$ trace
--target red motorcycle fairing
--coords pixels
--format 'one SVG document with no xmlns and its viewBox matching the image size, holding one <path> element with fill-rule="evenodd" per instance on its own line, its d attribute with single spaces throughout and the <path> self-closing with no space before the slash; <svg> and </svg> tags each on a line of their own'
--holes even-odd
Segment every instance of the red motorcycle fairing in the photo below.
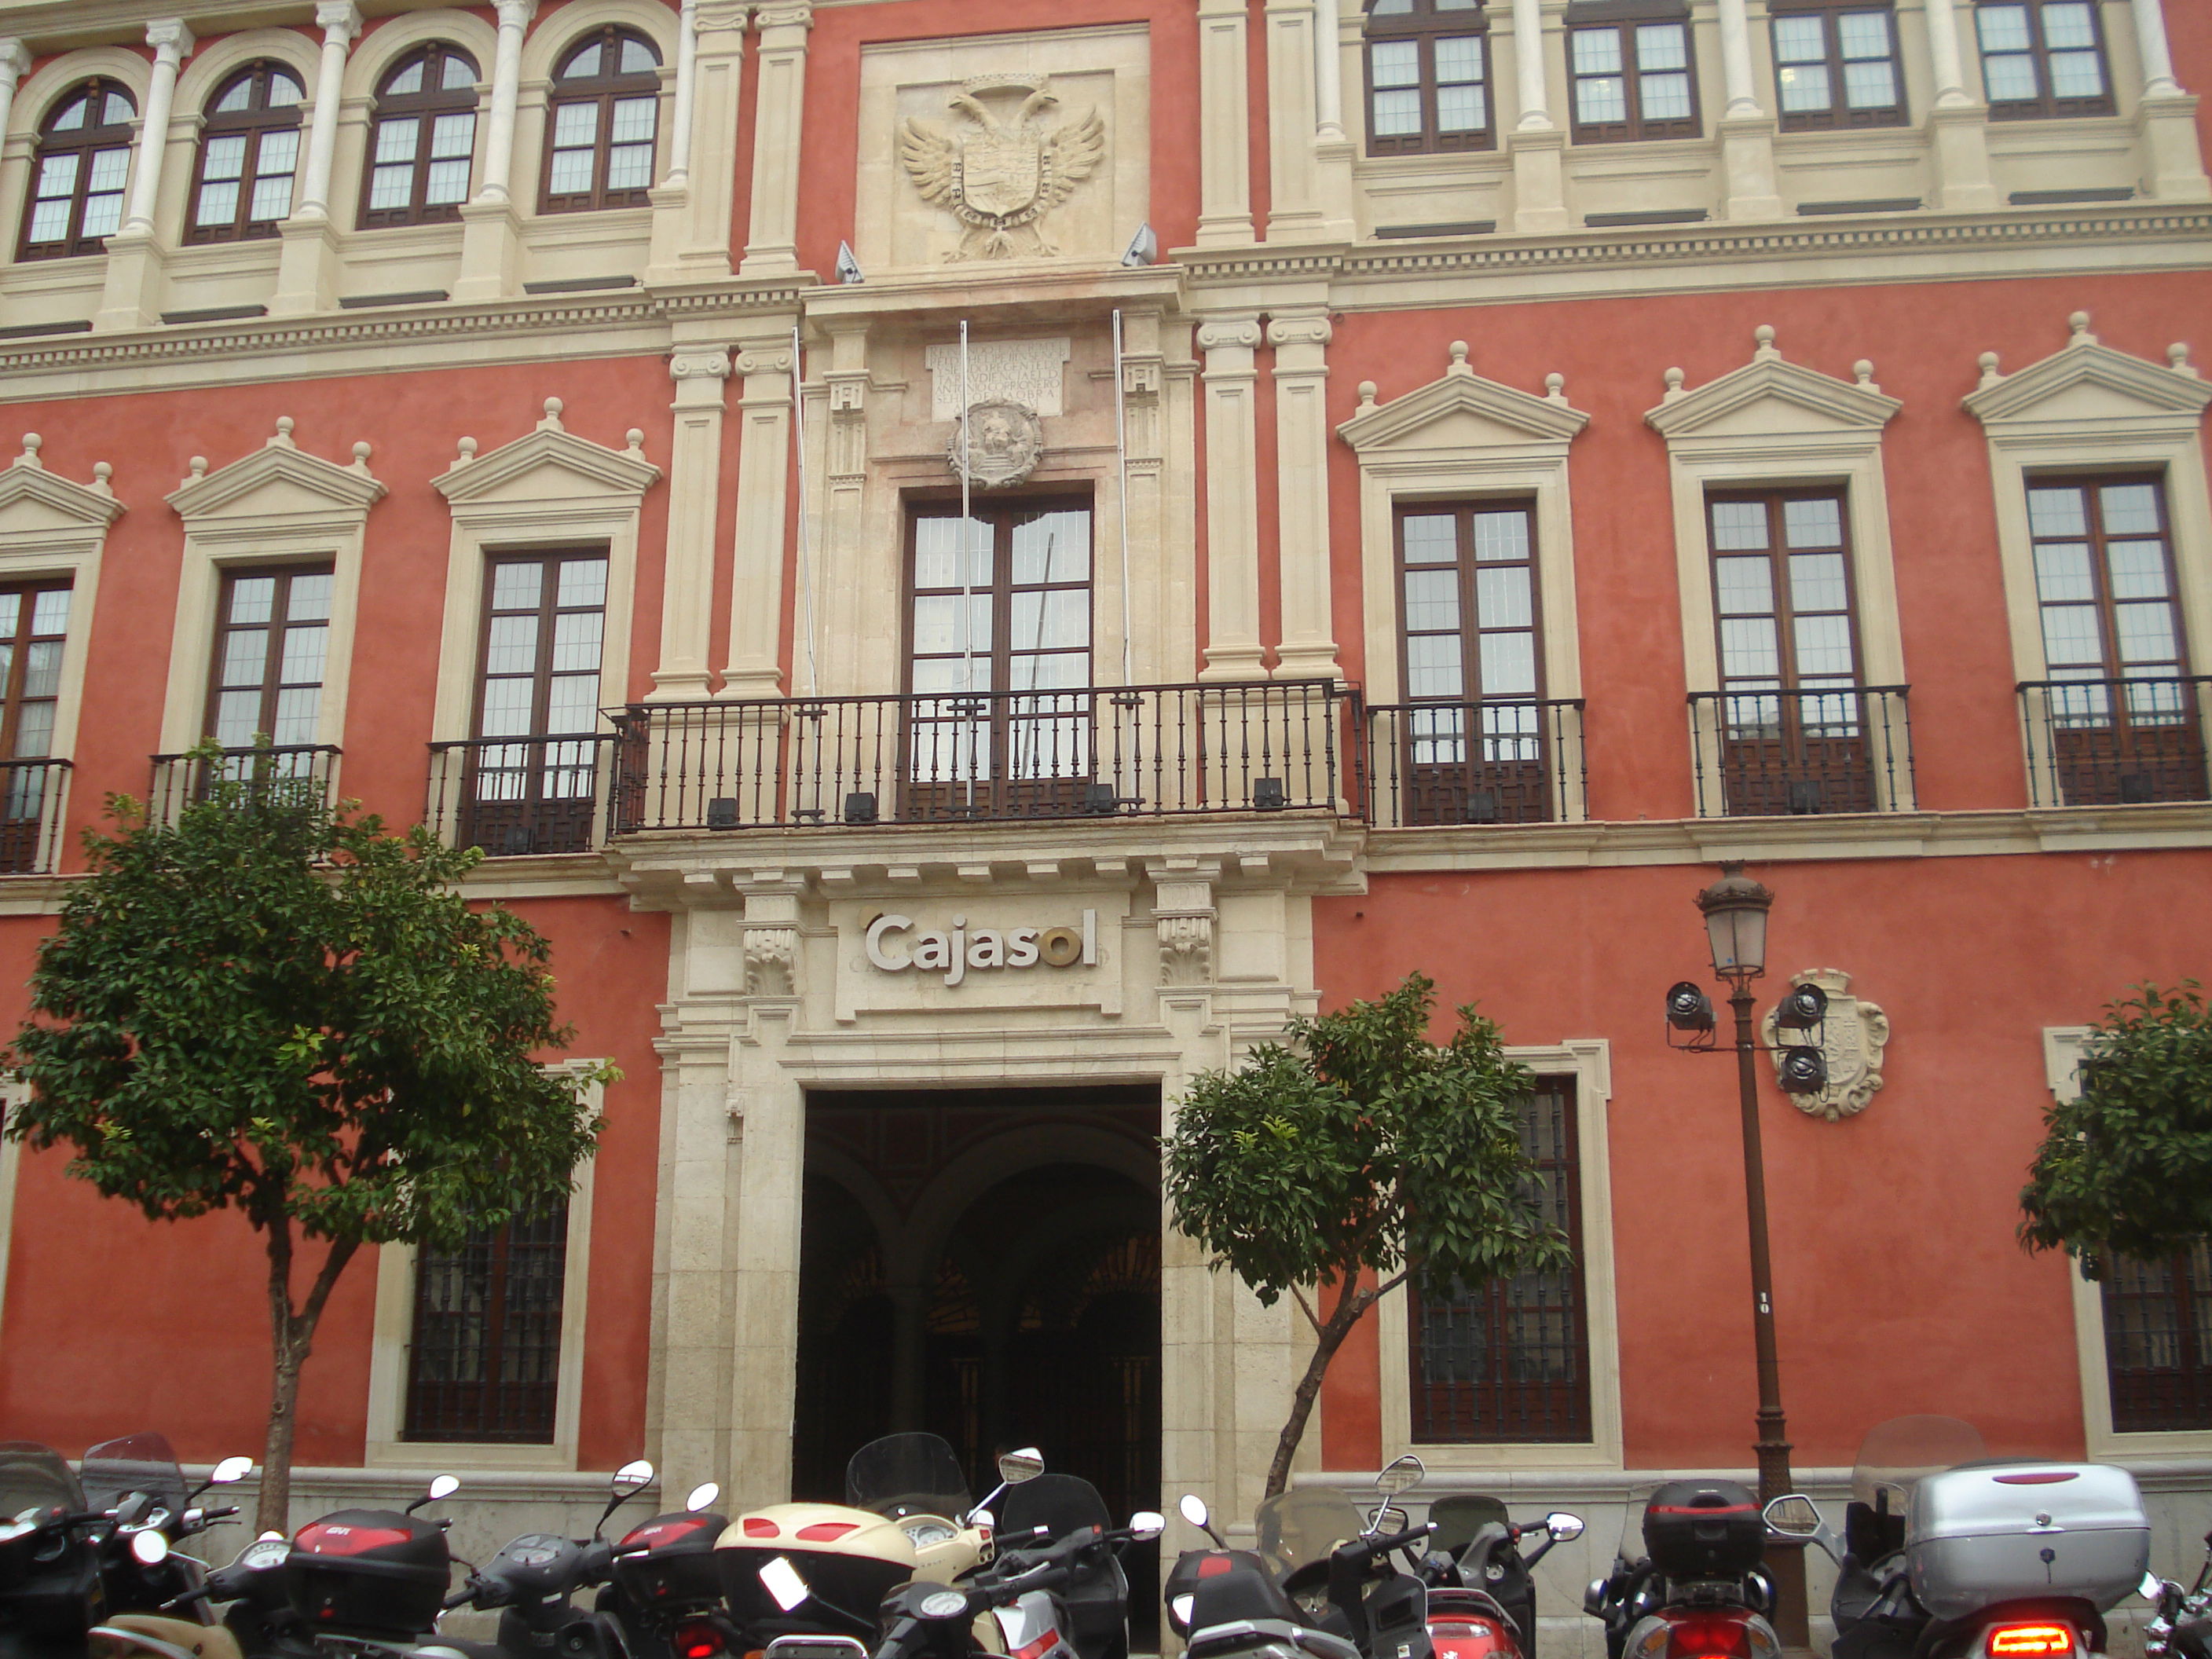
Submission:
<svg viewBox="0 0 2212 1659">
<path fill-rule="evenodd" d="M 1492 1659 L 1492 1656 L 1503 1656 L 1504 1659 L 1519 1659 L 1519 1649 L 1511 1636 L 1494 1620 L 1471 1619 L 1432 1620 L 1426 1627 L 1437 1659 Z"/>
</svg>

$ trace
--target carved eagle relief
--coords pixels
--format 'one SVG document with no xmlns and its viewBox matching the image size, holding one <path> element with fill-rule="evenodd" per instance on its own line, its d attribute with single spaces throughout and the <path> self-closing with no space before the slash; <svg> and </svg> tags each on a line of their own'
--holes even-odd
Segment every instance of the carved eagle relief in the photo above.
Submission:
<svg viewBox="0 0 2212 1659">
<path fill-rule="evenodd" d="M 952 131 L 909 118 L 900 133 L 900 158 L 922 198 L 954 213 L 965 228 L 951 259 L 1048 257 L 1060 251 L 1044 237 L 1037 221 L 1065 201 L 1098 167 L 1105 150 L 1105 125 L 1094 107 L 1075 120 L 1047 125 L 1057 99 L 1042 82 L 970 82 L 947 106 L 969 122 Z M 1004 120 L 977 95 L 992 90 L 1026 92 L 1018 108 Z"/>
</svg>

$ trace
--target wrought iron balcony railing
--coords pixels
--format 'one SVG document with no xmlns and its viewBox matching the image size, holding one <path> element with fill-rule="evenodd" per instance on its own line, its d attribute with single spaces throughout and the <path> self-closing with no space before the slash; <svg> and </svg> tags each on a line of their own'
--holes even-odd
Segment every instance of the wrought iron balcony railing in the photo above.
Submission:
<svg viewBox="0 0 2212 1659">
<path fill-rule="evenodd" d="M 1905 687 L 1793 687 L 1694 693 L 1688 698 L 1699 816 L 1769 816 L 1854 813 L 1912 810 L 1915 796 Z"/>
<path fill-rule="evenodd" d="M 150 810 L 155 822 L 173 823 L 185 806 L 216 799 L 255 799 L 283 804 L 325 805 L 330 801 L 332 776 L 342 751 L 335 745 L 264 745 L 221 750 L 211 763 L 202 753 L 154 755 Z"/>
<path fill-rule="evenodd" d="M 1475 701 L 1372 706 L 1366 710 L 1371 797 L 1368 817 L 1379 828 L 1581 821 L 1587 814 L 1581 701 Z"/>
<path fill-rule="evenodd" d="M 469 739 L 432 744 L 427 820 L 434 833 L 453 845 L 479 848 L 493 857 L 588 852 L 605 844 L 615 739 L 613 733 Z"/>
<path fill-rule="evenodd" d="M 71 762 L 63 759 L 42 758 L 0 761 L 0 874 L 48 874 L 57 867 Z"/>
<path fill-rule="evenodd" d="M 2206 676 L 2026 681 L 2017 687 L 2027 744 L 2031 804 L 2039 806 L 2111 805 L 2208 800 L 2203 687 L 2212 683 Z"/>
<path fill-rule="evenodd" d="M 1356 693 L 1322 680 L 633 705 L 614 718 L 618 735 L 612 832 L 845 823 L 1001 821 L 1315 809 L 1358 816 L 1364 795 Z"/>
</svg>

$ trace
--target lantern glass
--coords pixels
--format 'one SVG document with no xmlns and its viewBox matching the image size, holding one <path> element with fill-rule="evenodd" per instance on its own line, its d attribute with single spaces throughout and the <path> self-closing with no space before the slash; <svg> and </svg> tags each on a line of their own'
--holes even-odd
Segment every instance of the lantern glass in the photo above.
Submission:
<svg viewBox="0 0 2212 1659">
<path fill-rule="evenodd" d="M 1766 921 L 1773 895 L 1763 885 L 1742 875 L 1741 864 L 1724 864 L 1723 878 L 1697 896 L 1707 925 L 1713 969 L 1721 978 L 1741 981 L 1763 975 L 1766 950 Z"/>
</svg>

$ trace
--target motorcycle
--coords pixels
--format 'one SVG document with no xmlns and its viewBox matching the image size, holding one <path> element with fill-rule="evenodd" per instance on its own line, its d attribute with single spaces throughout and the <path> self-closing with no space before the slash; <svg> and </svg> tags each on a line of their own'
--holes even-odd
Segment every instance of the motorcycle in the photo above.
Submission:
<svg viewBox="0 0 2212 1659">
<path fill-rule="evenodd" d="M 1583 1610 L 1604 1623 L 1608 1659 L 1779 1659 L 1782 1646 L 1770 1621 L 1775 1601 L 1774 1586 L 1761 1565 L 1766 1532 L 1756 1496 L 1735 1482 L 1690 1480 L 1660 1484 L 1639 1504 L 1630 1502 L 1612 1572 L 1589 1583 Z"/>
<path fill-rule="evenodd" d="M 234 1455 L 216 1465 L 207 1480 L 187 1492 L 185 1478 L 166 1436 L 145 1431 L 100 1443 L 86 1451 L 78 1473 L 88 1507 L 112 1516 L 112 1525 L 97 1537 L 101 1573 L 110 1620 L 126 1615 L 149 1615 L 205 1580 L 206 1566 L 194 1557 L 175 1553 L 178 1543 L 239 1512 L 234 1505 L 204 1510 L 198 1502 L 210 1488 L 241 1480 L 253 1468 L 251 1458 Z M 160 1533 L 168 1547 L 149 1565 L 136 1545 L 149 1530 Z M 197 1604 L 205 1622 L 215 1622 L 203 1604 Z"/>
<path fill-rule="evenodd" d="M 724 1650 L 728 1638 L 721 1609 L 721 1582 L 714 1560 L 714 1544 L 728 1524 L 726 1517 L 711 1510 L 720 1495 L 720 1486 L 709 1481 L 692 1489 L 683 1510 L 654 1515 L 627 1534 L 614 1547 L 613 1583 L 597 1598 L 595 1611 L 610 1618 L 639 1659 L 667 1659 L 672 1652 L 701 1659 Z"/>
<path fill-rule="evenodd" d="M 607 1502 L 588 1540 L 575 1540 L 543 1532 L 523 1534 L 508 1542 L 483 1566 L 471 1571 L 462 1589 L 446 1600 L 445 1609 L 499 1610 L 497 1649 L 509 1659 L 529 1659 L 545 1654 L 562 1659 L 629 1659 L 628 1642 L 612 1609 L 587 1611 L 573 1605 L 578 1589 L 610 1582 L 614 1574 L 617 1548 L 601 1537 L 607 1521 L 628 1498 L 650 1486 L 655 1474 L 652 1463 L 639 1459 L 616 1471 Z"/>
<path fill-rule="evenodd" d="M 1537 1629 L 1534 1586 L 1530 1570 L 1556 1545 L 1579 1538 L 1585 1528 L 1581 1516 L 1557 1510 L 1534 1522 L 1514 1522 L 1500 1499 L 1465 1493 L 1433 1501 L 1428 1515 L 1437 1529 L 1415 1572 L 1427 1587 L 1426 1628 L 1431 1647 L 1444 1659 L 1534 1659 Z M 1534 1537 L 1540 1540 L 1523 1555 L 1522 1540 Z"/>
<path fill-rule="evenodd" d="M 81 1651 L 87 1631 L 100 1624 L 107 1609 L 98 1546 L 91 1530 L 106 1516 L 88 1506 L 77 1474 L 55 1449 L 33 1442 L 0 1443 L 0 1654 L 9 1659 L 34 1659 L 41 1654 Z"/>
<path fill-rule="evenodd" d="M 1985 1460 L 1980 1436 L 1959 1419 L 1922 1416 L 1893 1419 L 1870 1431 L 1860 1450 L 1840 1540 L 1806 1496 L 1789 1493 L 1767 1505 L 1766 1524 L 1780 1535 L 1809 1540 L 1838 1563 L 1835 1659 L 2085 1659 L 2105 1651 L 2105 1614 L 2145 1583 L 2150 1528 L 2134 1478 L 2117 1467 L 2078 1463 Z"/>
<path fill-rule="evenodd" d="M 2193 1584 L 2185 1592 L 2179 1583 L 2148 1574 L 2140 1589 L 2155 1606 L 2155 1613 L 2144 1629 L 2144 1659 L 2212 1659 L 2212 1531 L 2204 1537 L 2208 1553 Z"/>
</svg>

